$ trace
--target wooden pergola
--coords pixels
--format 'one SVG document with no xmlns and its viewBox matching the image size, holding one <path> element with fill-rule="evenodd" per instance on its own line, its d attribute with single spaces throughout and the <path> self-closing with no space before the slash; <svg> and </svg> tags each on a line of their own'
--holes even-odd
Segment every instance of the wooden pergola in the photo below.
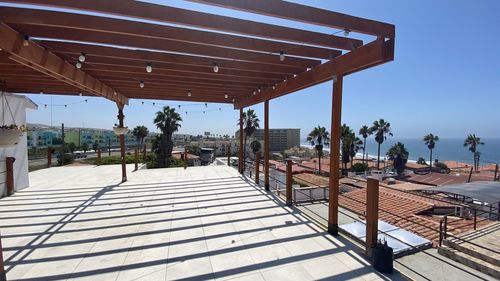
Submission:
<svg viewBox="0 0 500 281">
<path fill-rule="evenodd" d="M 327 81 L 333 81 L 333 99 L 331 121 L 329 232 L 337 236 L 338 209 L 340 132 L 343 76 L 393 60 L 395 31 L 394 25 L 279 0 L 190 0 L 195 2 L 262 15 L 330 28 L 336 32 L 331 34 L 241 19 L 167 6 L 129 0 L 22 0 L 8 1 L 20 5 L 0 6 L 0 80 L 5 80 L 10 92 L 97 96 L 111 100 L 117 104 L 119 122 L 123 126 L 123 109 L 130 99 L 151 99 L 234 104 L 235 109 L 239 109 L 241 118 L 244 108 L 264 102 L 264 179 L 267 190 L 269 185 L 269 100 Z M 121 135 L 122 157 L 122 181 L 126 180 L 124 141 Z M 240 148 L 243 146 L 243 130 L 240 122 Z M 353 37 L 371 38 L 367 43 Z M 146 71 L 146 66 L 152 66 L 152 72 Z M 243 149 L 240 149 L 240 170 Z M 83 54 L 84 62 L 78 61 Z"/>
</svg>

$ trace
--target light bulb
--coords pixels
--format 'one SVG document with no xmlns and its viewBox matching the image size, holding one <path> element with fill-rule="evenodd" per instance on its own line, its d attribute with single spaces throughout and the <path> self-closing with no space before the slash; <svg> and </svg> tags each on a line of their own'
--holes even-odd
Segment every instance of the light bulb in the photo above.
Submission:
<svg viewBox="0 0 500 281">
<path fill-rule="evenodd" d="M 82 96 L 82 92 L 81 93 L 80 91 L 79 96 Z"/>
<path fill-rule="evenodd" d="M 275 90 L 276 88 L 275 84 L 274 86 L 273 84 L 272 89 Z"/>
<path fill-rule="evenodd" d="M 285 59 L 285 55 L 284 51 L 280 51 L 280 61 L 284 61 Z"/>
<path fill-rule="evenodd" d="M 235 102 L 235 98 L 233 98 L 232 100 L 233 104 Z"/>
<path fill-rule="evenodd" d="M 144 85 L 144 81 L 141 80 L 139 84 L 140 88 L 144 88 L 145 84 Z"/>
<path fill-rule="evenodd" d="M 187 93 L 188 97 L 191 97 L 192 93 L 191 94 L 191 90 L 188 90 L 188 95 Z"/>
<path fill-rule="evenodd" d="M 76 64 L 76 68 L 79 69 L 82 67 L 81 61 L 80 63 L 79 60 Z"/>
<path fill-rule="evenodd" d="M 23 42 L 23 46 L 29 46 L 29 36 L 25 36 Z"/>
<path fill-rule="evenodd" d="M 78 59 L 80 62 L 84 62 L 86 58 L 85 53 L 82 52 L 79 57 Z"/>
<path fill-rule="evenodd" d="M 219 70 L 219 67 L 217 63 L 215 62 L 214 61 L 213 68 L 213 70 L 216 74 Z"/>
<path fill-rule="evenodd" d="M 348 29 L 344 29 L 344 36 L 347 36 L 345 37 L 349 36 L 350 30 Z"/>
<path fill-rule="evenodd" d="M 256 95 L 256 91 L 253 91 L 253 95 L 255 96 Z"/>
<path fill-rule="evenodd" d="M 153 72 L 152 71 L 152 67 L 151 63 L 147 63 L 146 66 L 146 71 L 149 73 Z"/>
<path fill-rule="evenodd" d="M 225 97 L 226 100 L 228 98 L 228 94 L 225 94 L 224 98 Z"/>
<path fill-rule="evenodd" d="M 206 108 L 208 106 L 206 102 L 205 105 Z"/>
<path fill-rule="evenodd" d="M 43 95 L 44 94 L 43 90 L 40 90 L 40 95 Z"/>
</svg>

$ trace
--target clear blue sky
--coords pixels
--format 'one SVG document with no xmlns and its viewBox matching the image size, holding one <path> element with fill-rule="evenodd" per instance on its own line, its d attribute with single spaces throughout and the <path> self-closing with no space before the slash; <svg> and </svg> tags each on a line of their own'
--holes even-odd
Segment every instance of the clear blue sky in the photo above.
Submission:
<svg viewBox="0 0 500 281">
<path fill-rule="evenodd" d="M 482 137 L 500 137 L 499 115 L 500 95 L 500 39 L 498 35 L 500 2 L 495 0 L 469 1 L 434 0 L 418 1 L 295 1 L 305 4 L 358 16 L 396 24 L 396 46 L 395 61 L 348 76 L 344 80 L 344 91 L 342 121 L 357 130 L 363 124 L 371 124 L 375 119 L 382 118 L 390 121 L 396 138 L 407 138 L 420 137 L 429 132 L 445 137 L 464 137 L 470 132 Z M 317 86 L 270 101 L 270 126 L 300 128 L 303 138 L 315 125 L 330 126 L 331 93 L 331 82 Z M 89 102 L 63 107 L 52 107 L 52 124 L 64 123 L 68 126 L 111 128 L 116 121 L 116 105 L 101 98 L 88 98 Z M 235 134 L 238 112 L 227 105 L 209 104 L 206 114 L 193 112 L 181 115 L 184 120 L 180 133 L 201 134 L 206 131 L 218 134 Z M 157 109 L 151 105 L 141 105 L 141 101 L 131 100 L 130 105 L 125 109 L 126 125 L 133 127 L 137 125 L 146 125 L 152 130 L 156 130 L 151 122 Z M 264 20 L 270 23 L 269 18 L 179 1 L 168 1 L 178 6 L 255 20 Z M 28 112 L 28 122 L 51 124 L 51 109 L 41 105 L 38 111 Z M 53 105 L 82 101 L 82 97 L 70 97 L 52 96 Z M 41 104 L 51 104 L 49 95 L 29 95 L 33 100 Z M 301 28 L 310 28 L 306 24 L 277 20 L 270 22 Z M 205 105 L 181 107 L 185 110 L 204 110 Z M 263 120 L 263 105 L 253 107 Z M 318 27 L 317 31 L 332 33 L 332 29 Z M 176 105 L 180 102 L 162 102 Z"/>
</svg>

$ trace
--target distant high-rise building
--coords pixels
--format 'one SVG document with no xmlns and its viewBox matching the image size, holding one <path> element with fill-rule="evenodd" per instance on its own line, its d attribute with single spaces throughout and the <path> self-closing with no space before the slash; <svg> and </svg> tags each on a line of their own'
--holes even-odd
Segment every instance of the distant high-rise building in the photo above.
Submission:
<svg viewBox="0 0 500 281">
<path fill-rule="evenodd" d="M 274 129 L 269 129 L 269 148 L 271 152 L 281 152 L 287 149 L 300 146 L 300 129 L 290 128 L 276 128 Z M 252 137 L 262 142 L 263 144 L 264 138 L 264 129 L 257 129 L 255 133 Z M 239 138 L 239 129 L 235 134 L 236 138 Z M 249 145 L 249 143 L 246 144 Z"/>
</svg>

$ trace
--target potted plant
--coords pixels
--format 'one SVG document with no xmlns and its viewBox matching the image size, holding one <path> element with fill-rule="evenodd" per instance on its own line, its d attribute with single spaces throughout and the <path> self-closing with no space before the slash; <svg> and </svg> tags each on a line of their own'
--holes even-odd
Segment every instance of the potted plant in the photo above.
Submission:
<svg viewBox="0 0 500 281">
<path fill-rule="evenodd" d="M 115 126 L 113 128 L 114 133 L 117 135 L 123 135 L 127 133 L 128 131 L 128 127 L 124 127 L 118 126 L 116 123 Z"/>
<path fill-rule="evenodd" d="M 9 124 L 11 125 L 0 125 L 0 147 L 8 147 L 15 146 L 19 141 L 21 135 L 26 131 L 26 127 L 23 125 L 19 127 L 18 126 L 14 124 Z"/>
</svg>

